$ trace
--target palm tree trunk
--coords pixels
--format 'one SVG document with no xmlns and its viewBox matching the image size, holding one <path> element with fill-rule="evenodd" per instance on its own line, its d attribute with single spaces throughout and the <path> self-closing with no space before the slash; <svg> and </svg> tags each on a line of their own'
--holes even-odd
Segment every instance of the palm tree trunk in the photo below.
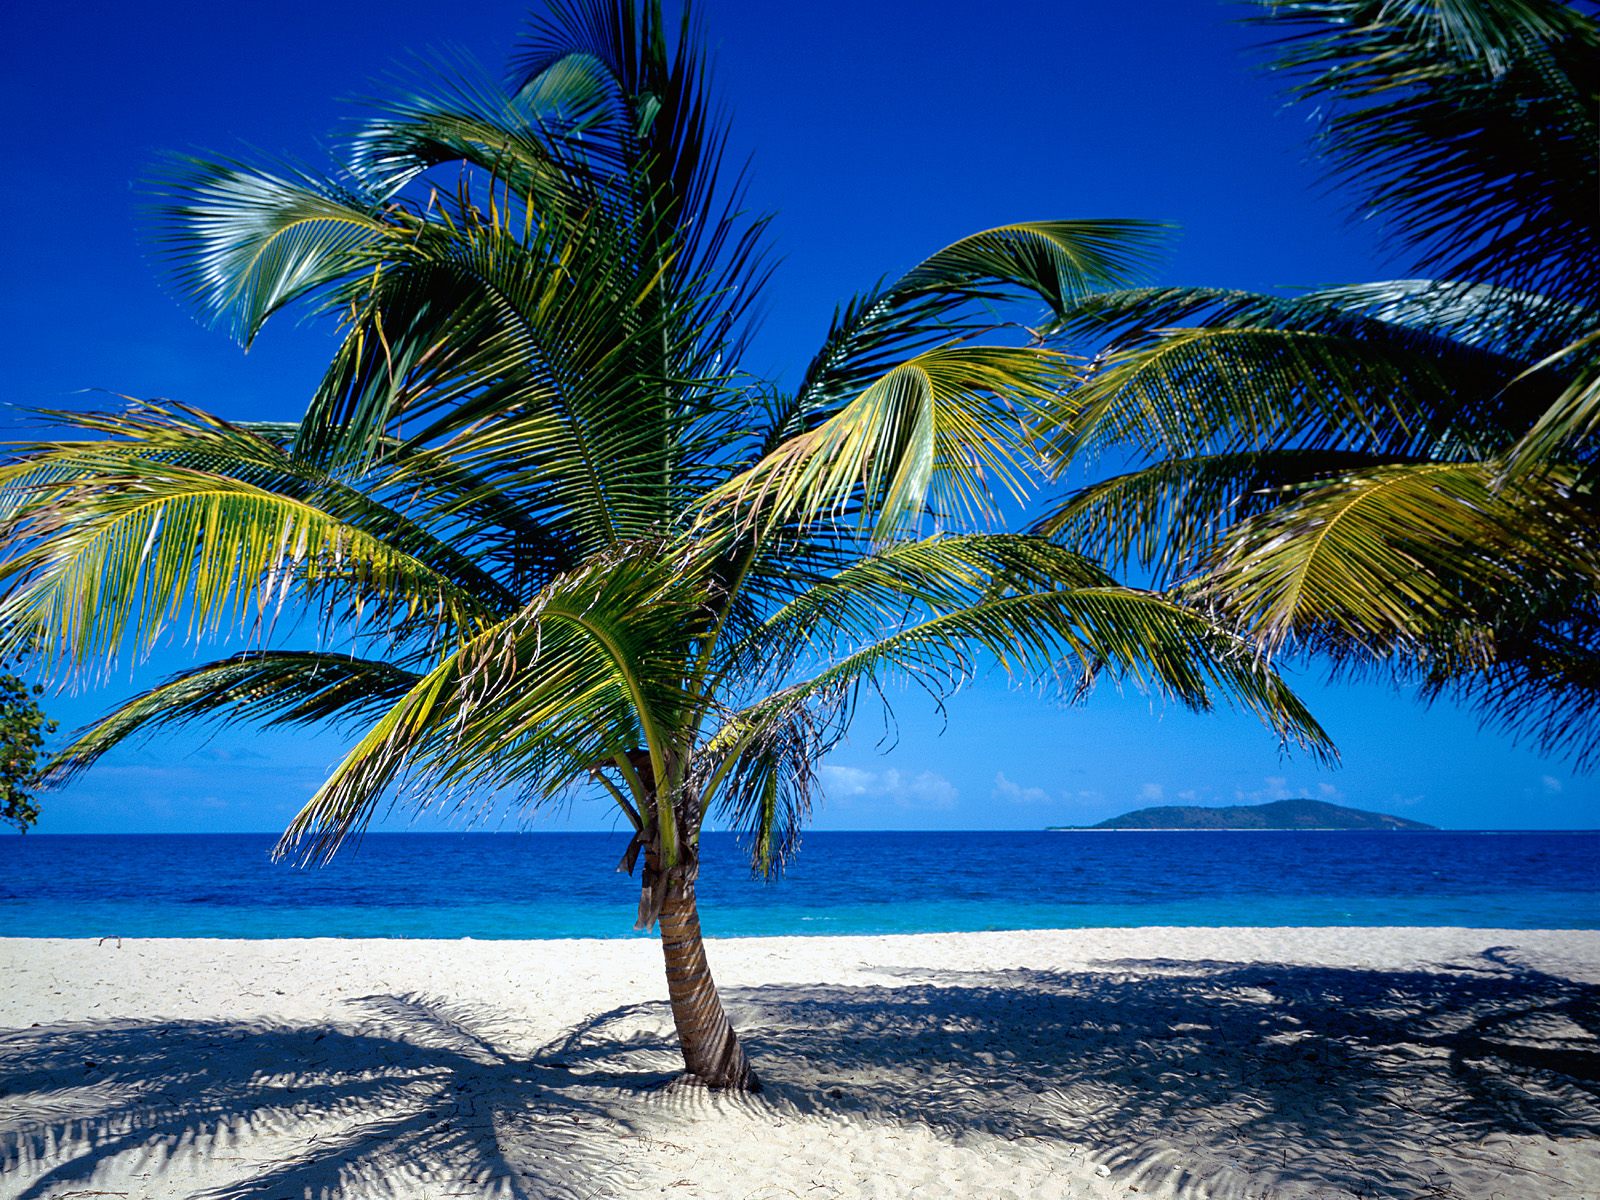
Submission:
<svg viewBox="0 0 1600 1200">
<path fill-rule="evenodd" d="M 751 1091 L 761 1090 L 728 1017 L 707 963 L 692 879 L 672 880 L 658 916 L 672 1011 L 688 1074 L 712 1088 Z"/>
</svg>

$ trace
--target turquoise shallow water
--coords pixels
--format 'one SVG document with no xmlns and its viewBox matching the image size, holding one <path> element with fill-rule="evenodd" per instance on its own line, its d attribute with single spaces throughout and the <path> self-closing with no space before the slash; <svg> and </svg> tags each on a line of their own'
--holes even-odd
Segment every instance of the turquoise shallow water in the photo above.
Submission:
<svg viewBox="0 0 1600 1200">
<path fill-rule="evenodd" d="M 731 835 L 707 835 L 700 892 L 706 931 L 719 936 L 880 933 L 1146 925 L 1430 925 L 1514 928 L 1600 928 L 1600 833 L 813 833 L 782 882 L 752 881 Z M 270 835 L 31 836 L 0 838 L 0 931 L 13 936 L 342 937 L 532 938 L 629 936 L 638 884 L 612 870 L 627 840 L 620 834 L 374 834 L 329 867 L 305 869 L 270 862 Z"/>
</svg>

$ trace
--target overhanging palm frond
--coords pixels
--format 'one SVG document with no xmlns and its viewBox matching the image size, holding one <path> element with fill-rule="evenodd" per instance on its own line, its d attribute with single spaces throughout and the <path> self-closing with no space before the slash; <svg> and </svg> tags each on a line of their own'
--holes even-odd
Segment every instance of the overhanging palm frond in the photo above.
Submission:
<svg viewBox="0 0 1600 1200">
<path fill-rule="evenodd" d="M 1493 661 L 1472 663 L 1465 669 L 1429 669 L 1424 677 L 1422 693 L 1426 700 L 1446 696 L 1471 706 L 1481 714 L 1485 724 L 1498 728 L 1516 740 L 1531 743 L 1543 754 L 1570 758 L 1576 771 L 1591 771 L 1600 765 L 1600 616 L 1595 607 L 1595 594 L 1591 589 L 1586 596 L 1570 597 L 1560 609 L 1519 627 L 1513 622 L 1492 630 Z"/>
<path fill-rule="evenodd" d="M 1492 617 L 1477 615 L 1478 607 L 1500 605 L 1564 579 L 1600 583 L 1590 517 L 1570 498 L 1571 472 L 1547 474 L 1527 483 L 1495 488 L 1495 466 L 1482 463 L 1426 463 L 1407 466 L 1383 465 L 1325 482 L 1235 528 L 1200 587 L 1213 602 L 1245 618 L 1274 647 L 1295 637 L 1339 655 L 1357 651 L 1375 657 L 1424 651 L 1436 630 L 1466 623 L 1492 624 Z"/>
<path fill-rule="evenodd" d="M 48 763 L 44 776 L 52 785 L 67 782 L 121 742 L 168 727 L 207 721 L 257 723 L 267 727 L 362 720 L 380 713 L 416 684 L 417 674 L 391 664 L 330 652 L 273 650 L 245 652 L 188 670 L 120 704 L 115 710 L 80 731 Z"/>
<path fill-rule="evenodd" d="M 1526 363 L 1552 353 L 1600 324 L 1600 311 L 1509 288 L 1479 283 L 1422 279 L 1402 279 L 1321 288 L 1296 299 L 1298 308 L 1317 305 L 1380 322 L 1386 330 L 1407 331 L 1439 340 L 1431 349 L 1458 356 L 1468 349 L 1482 350 L 1505 362 Z M 1418 342 L 1418 349 L 1430 349 L 1426 342 Z"/>
<path fill-rule="evenodd" d="M 996 533 L 944 535 L 892 543 L 873 553 L 853 555 L 835 571 L 813 581 L 772 612 L 740 642 L 726 647 L 724 669 L 755 680 L 779 683 L 808 655 L 821 657 L 895 631 L 920 614 L 962 610 L 987 597 L 1060 588 L 1115 587 L 1115 579 L 1092 560 L 1034 536 Z"/>
<path fill-rule="evenodd" d="M 1463 372 L 1480 367 L 1353 338 L 1310 330 L 1214 327 L 1163 330 L 1108 354 L 1082 386 L 1059 398 L 1053 420 L 1041 431 L 1040 450 L 1057 472 L 1084 454 L 1126 445 L 1150 459 L 1187 458 L 1287 446 L 1303 450 L 1346 449 L 1407 456 L 1428 450 L 1449 428 Z"/>
<path fill-rule="evenodd" d="M 862 687 L 879 692 L 897 682 L 914 682 L 940 698 L 992 661 L 1019 680 L 1053 679 L 1071 695 L 1080 695 L 1102 671 L 1202 709 L 1221 699 L 1257 713 L 1286 739 L 1331 755 L 1327 738 L 1281 680 L 1253 658 L 1249 645 L 1203 615 L 1164 596 L 1123 588 L 1096 563 L 1041 538 L 1008 534 L 969 534 L 894 543 L 869 556 L 856 558 L 803 590 L 720 654 L 714 687 L 778 688 L 727 718 L 705 745 L 705 802 L 746 837 L 758 873 L 775 871 L 792 850 L 814 793 L 813 765 L 848 725 Z"/>
<path fill-rule="evenodd" d="M 1256 657 L 1251 644 L 1200 612 L 1159 593 L 1109 586 L 1026 592 L 987 599 L 913 623 L 852 652 L 769 703 L 790 703 L 855 691 L 866 682 L 881 687 L 897 681 L 913 682 L 941 695 L 973 676 L 984 652 L 1007 673 L 1026 680 L 1053 680 L 1080 697 L 1101 673 L 1146 689 L 1197 711 L 1210 711 L 1220 701 L 1250 711 L 1285 739 L 1324 759 L 1333 755 L 1332 742 L 1288 686 Z M 756 704 L 752 720 L 763 713 Z"/>
<path fill-rule="evenodd" d="M 1393 456 L 1337 450 L 1279 449 L 1167 459 L 1084 486 L 1052 506 L 1033 526 L 1033 532 L 1120 569 L 1133 562 L 1154 573 L 1158 583 L 1171 584 L 1189 575 L 1213 549 L 1222 531 L 1239 520 L 1268 510 L 1311 481 L 1396 461 Z"/>
<path fill-rule="evenodd" d="M 700 757 L 702 804 L 739 834 L 749 850 L 753 872 L 765 879 L 778 874 L 797 849 L 801 833 L 809 818 L 818 785 L 817 768 L 825 753 L 842 737 L 847 709 L 842 691 L 817 693 L 801 687 L 786 704 L 763 703 L 729 717 L 706 743 Z"/>
<path fill-rule="evenodd" d="M 1586 307 L 1600 294 L 1600 218 L 1597 214 L 1597 100 L 1600 96 L 1600 30 L 1583 7 L 1554 0 L 1426 0 L 1396 5 L 1385 0 L 1265 0 L 1259 23 L 1276 35 L 1273 67 L 1301 77 L 1294 96 L 1324 109 L 1318 143 L 1336 178 L 1362 196 L 1360 216 L 1378 215 L 1399 245 L 1411 251 L 1429 274 L 1496 284 Z"/>
<path fill-rule="evenodd" d="M 1508 377 L 1529 360 L 1530 346 L 1560 347 L 1600 319 L 1595 312 L 1499 286 L 1426 279 L 1399 279 L 1328 287 L 1297 294 L 1282 295 L 1200 286 L 1173 286 L 1121 289 L 1089 295 L 1067 309 L 1049 330 L 1051 335 L 1113 350 L 1148 343 L 1163 330 L 1192 327 L 1281 330 L 1320 334 L 1397 350 L 1401 353 L 1453 360 L 1480 373 L 1486 385 Z"/>
<path fill-rule="evenodd" d="M 1574 364 L 1568 386 L 1537 419 L 1506 456 L 1506 468 L 1514 477 L 1543 469 L 1552 462 L 1563 460 L 1584 463 L 1592 472 L 1597 455 L 1592 436 L 1600 426 L 1600 330 L 1558 351 L 1529 369 L 1528 375 L 1567 364 Z"/>
</svg>

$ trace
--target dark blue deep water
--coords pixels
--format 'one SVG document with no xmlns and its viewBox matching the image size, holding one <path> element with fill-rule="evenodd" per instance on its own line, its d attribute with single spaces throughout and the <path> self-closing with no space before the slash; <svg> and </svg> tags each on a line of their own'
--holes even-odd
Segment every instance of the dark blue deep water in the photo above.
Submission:
<svg viewBox="0 0 1600 1200">
<path fill-rule="evenodd" d="M 710 935 L 837 934 L 1153 925 L 1430 925 L 1514 928 L 1600 928 L 1600 833 L 1309 833 L 813 832 L 781 883 L 752 881 L 731 835 L 707 835 L 700 889 L 703 921 Z M 638 885 L 613 869 L 627 841 L 620 833 L 424 834 L 372 835 L 324 868 L 299 868 L 269 861 L 273 837 L 262 835 L 30 836 L 0 838 L 0 935 L 31 936 L 554 938 L 629 935 Z"/>
</svg>

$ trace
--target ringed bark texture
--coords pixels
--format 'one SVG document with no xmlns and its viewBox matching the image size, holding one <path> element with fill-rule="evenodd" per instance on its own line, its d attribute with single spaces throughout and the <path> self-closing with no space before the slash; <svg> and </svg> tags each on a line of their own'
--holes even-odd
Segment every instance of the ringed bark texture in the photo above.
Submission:
<svg viewBox="0 0 1600 1200">
<path fill-rule="evenodd" d="M 664 954 L 671 1006 L 687 1071 L 710 1087 L 759 1092 L 761 1086 L 751 1069 L 723 1006 L 706 959 L 692 881 L 675 882 L 668 892 L 658 918 Z"/>
</svg>

